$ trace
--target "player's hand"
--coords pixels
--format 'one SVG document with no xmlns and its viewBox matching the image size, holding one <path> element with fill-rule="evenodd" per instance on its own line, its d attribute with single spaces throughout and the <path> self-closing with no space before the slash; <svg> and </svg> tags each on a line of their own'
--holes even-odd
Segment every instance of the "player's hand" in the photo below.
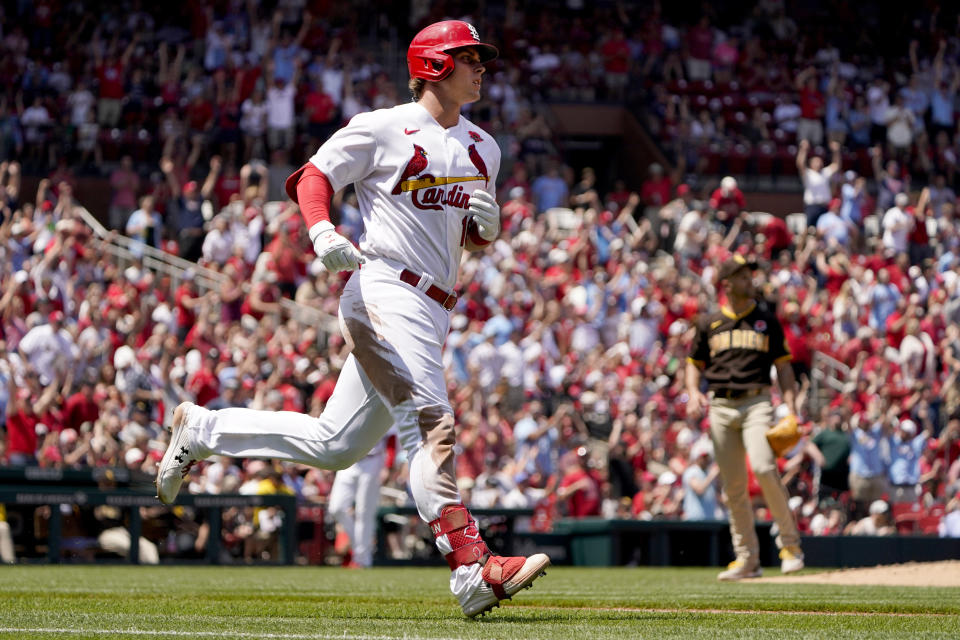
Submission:
<svg viewBox="0 0 960 640">
<path fill-rule="evenodd" d="M 472 194 L 468 202 L 468 208 L 477 225 L 478 233 L 485 241 L 493 241 L 498 236 L 500 229 L 500 208 L 494 197 L 485 190 L 477 189 Z"/>
<path fill-rule="evenodd" d="M 308 231 L 316 253 L 327 270 L 332 273 L 355 269 L 365 261 L 355 246 L 347 239 L 338 233 L 329 221 L 324 221 L 314 224 Z"/>
<path fill-rule="evenodd" d="M 687 416 L 694 419 L 698 419 L 703 415 L 708 403 L 706 396 L 698 390 L 688 393 L 689 397 L 686 407 L 686 412 Z"/>
</svg>

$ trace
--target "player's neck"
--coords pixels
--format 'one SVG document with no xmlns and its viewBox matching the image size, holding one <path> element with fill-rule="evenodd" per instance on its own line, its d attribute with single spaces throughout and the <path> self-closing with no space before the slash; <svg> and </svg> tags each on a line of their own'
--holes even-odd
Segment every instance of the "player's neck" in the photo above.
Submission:
<svg viewBox="0 0 960 640">
<path fill-rule="evenodd" d="M 418 103 L 425 108 L 430 115 L 444 128 L 450 128 L 454 126 L 459 122 L 461 105 L 453 101 L 447 100 L 437 92 L 428 90 L 423 93 Z"/>
<path fill-rule="evenodd" d="M 754 304 L 754 300 L 752 297 L 728 296 L 728 305 L 732 311 L 738 315 L 740 315 L 749 310 Z"/>
</svg>

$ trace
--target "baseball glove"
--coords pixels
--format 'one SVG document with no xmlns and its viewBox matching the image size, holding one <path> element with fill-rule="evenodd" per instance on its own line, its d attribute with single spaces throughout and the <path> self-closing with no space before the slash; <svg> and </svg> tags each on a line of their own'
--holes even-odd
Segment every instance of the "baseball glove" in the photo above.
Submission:
<svg viewBox="0 0 960 640">
<path fill-rule="evenodd" d="M 791 414 L 783 417 L 774 425 L 767 430 L 765 435 L 773 451 L 777 457 L 781 457 L 787 452 L 794 447 L 801 437 L 797 417 Z"/>
</svg>

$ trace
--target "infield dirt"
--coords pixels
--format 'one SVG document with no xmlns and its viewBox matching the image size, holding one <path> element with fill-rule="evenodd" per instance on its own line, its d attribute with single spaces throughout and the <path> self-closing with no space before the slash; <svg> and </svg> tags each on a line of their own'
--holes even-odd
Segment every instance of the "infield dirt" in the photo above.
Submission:
<svg viewBox="0 0 960 640">
<path fill-rule="evenodd" d="M 909 563 L 894 565 L 883 565 L 874 567 L 842 569 L 811 574 L 759 578 L 750 582 L 801 583 L 844 585 L 950 587 L 960 587 L 960 560 L 952 560 L 932 563 Z"/>
</svg>

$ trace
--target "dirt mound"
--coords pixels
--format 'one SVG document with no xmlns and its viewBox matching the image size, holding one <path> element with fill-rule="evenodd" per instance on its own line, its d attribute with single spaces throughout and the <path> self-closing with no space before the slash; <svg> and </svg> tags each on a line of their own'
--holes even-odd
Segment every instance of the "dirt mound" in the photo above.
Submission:
<svg viewBox="0 0 960 640">
<path fill-rule="evenodd" d="M 809 574 L 762 578 L 750 582 L 804 583 L 851 585 L 900 586 L 960 587 L 960 560 L 952 560 L 932 563 L 910 563 L 862 568 L 852 568 Z"/>
</svg>

